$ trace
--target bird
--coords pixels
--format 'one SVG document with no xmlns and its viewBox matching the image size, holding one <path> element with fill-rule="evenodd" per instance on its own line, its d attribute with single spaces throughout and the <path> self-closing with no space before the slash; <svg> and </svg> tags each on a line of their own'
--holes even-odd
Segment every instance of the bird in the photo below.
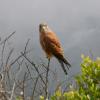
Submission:
<svg viewBox="0 0 100 100">
<path fill-rule="evenodd" d="M 48 27 L 47 23 L 40 23 L 39 26 L 39 30 L 40 44 L 42 48 L 46 55 L 46 56 L 48 59 L 49 60 L 53 57 L 55 57 L 59 62 L 60 63 L 63 70 L 66 75 L 68 74 L 66 69 L 65 66 L 66 64 L 68 71 L 69 69 L 71 66 L 71 65 L 66 59 L 64 56 L 64 52 L 62 47 L 60 43 L 60 41 L 56 34 L 54 34 L 56 33 L 52 31 L 50 27 L 49 29 L 49 25 Z"/>
</svg>

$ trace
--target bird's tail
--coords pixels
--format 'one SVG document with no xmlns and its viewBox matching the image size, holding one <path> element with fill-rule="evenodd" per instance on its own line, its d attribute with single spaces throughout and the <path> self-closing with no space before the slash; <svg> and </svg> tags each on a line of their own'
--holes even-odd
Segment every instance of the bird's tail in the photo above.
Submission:
<svg viewBox="0 0 100 100">
<path fill-rule="evenodd" d="M 65 68 L 64 63 L 60 60 L 58 58 L 59 63 L 60 63 L 63 70 L 66 75 L 68 74 L 66 69 Z"/>
<path fill-rule="evenodd" d="M 68 70 L 71 66 L 71 65 L 63 56 L 61 57 L 56 57 L 61 65 L 62 68 L 65 74 L 67 75 L 67 71 L 64 65 L 64 63 L 67 67 Z"/>
<path fill-rule="evenodd" d="M 60 60 L 64 63 L 65 63 L 68 69 L 72 66 L 71 65 L 64 57 Z"/>
<path fill-rule="evenodd" d="M 67 75 L 67 71 L 64 65 L 64 63 L 67 67 L 68 70 L 71 66 L 71 64 L 65 59 L 63 55 L 59 55 L 55 54 L 54 55 L 58 60 L 61 65 L 62 68 L 65 74 Z"/>
</svg>

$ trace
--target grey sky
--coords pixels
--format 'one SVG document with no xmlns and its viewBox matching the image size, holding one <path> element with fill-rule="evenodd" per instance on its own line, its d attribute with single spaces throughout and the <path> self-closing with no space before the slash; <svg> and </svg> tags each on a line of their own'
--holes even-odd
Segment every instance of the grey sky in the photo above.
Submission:
<svg viewBox="0 0 100 100">
<path fill-rule="evenodd" d="M 34 48 L 34 52 L 38 53 L 41 52 L 41 51 L 38 39 L 38 35 L 39 35 L 38 31 L 38 27 L 39 23 L 46 21 L 51 28 L 53 30 L 54 30 L 60 39 L 65 52 L 66 52 L 66 56 L 68 55 L 72 61 L 73 62 L 75 62 L 75 57 L 72 56 L 76 54 L 78 54 L 75 56 L 79 57 L 81 53 L 90 52 L 88 51 L 92 49 L 93 53 L 97 56 L 97 55 L 100 56 L 99 51 L 100 51 L 100 47 L 98 45 L 100 41 L 99 39 L 100 35 L 100 0 L 0 0 L 0 36 L 3 37 L 16 30 L 16 33 L 12 41 L 14 45 L 18 50 L 21 49 L 22 45 L 24 45 L 28 38 L 31 38 L 32 47 Z"/>
<path fill-rule="evenodd" d="M 18 31 L 17 34 L 20 35 L 24 34 L 27 35 L 33 31 L 34 36 L 38 34 L 38 24 L 43 21 L 47 21 L 48 24 L 57 32 L 59 32 L 56 34 L 63 34 L 62 37 L 66 35 L 66 34 L 70 36 L 74 34 L 73 32 L 70 33 L 70 34 L 66 32 L 72 31 L 72 29 L 73 27 L 74 31 L 79 31 L 79 29 L 83 29 L 84 27 L 86 28 L 84 24 L 86 23 L 85 20 L 85 19 L 89 17 L 95 19 L 100 17 L 100 9 L 99 4 L 100 6 L 100 1 L 98 0 L 58 0 L 60 1 L 56 0 L 0 0 L 0 31 L 4 33 L 15 30 Z M 81 33 L 77 32 L 76 35 Z M 19 33 L 22 32 L 24 33 Z"/>
</svg>

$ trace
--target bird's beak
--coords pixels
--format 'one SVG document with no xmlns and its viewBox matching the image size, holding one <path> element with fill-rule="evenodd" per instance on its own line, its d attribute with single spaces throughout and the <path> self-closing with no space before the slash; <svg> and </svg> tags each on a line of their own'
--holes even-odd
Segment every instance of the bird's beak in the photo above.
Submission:
<svg viewBox="0 0 100 100">
<path fill-rule="evenodd" d="M 43 26 L 42 29 L 45 30 L 47 28 Z"/>
</svg>

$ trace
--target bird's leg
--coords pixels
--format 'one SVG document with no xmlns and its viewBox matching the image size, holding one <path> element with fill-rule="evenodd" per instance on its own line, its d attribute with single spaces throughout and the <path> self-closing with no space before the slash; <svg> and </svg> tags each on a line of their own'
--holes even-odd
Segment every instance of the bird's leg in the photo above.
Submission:
<svg viewBox="0 0 100 100">
<path fill-rule="evenodd" d="M 48 66 L 47 67 L 51 66 L 50 65 L 50 58 L 48 58 Z"/>
<path fill-rule="evenodd" d="M 46 74 L 46 89 L 45 87 L 46 91 L 46 99 L 48 99 L 48 81 L 49 75 L 48 77 L 49 73 L 48 75 L 49 71 L 50 63 L 50 58 L 48 58 L 48 64 Z"/>
</svg>

